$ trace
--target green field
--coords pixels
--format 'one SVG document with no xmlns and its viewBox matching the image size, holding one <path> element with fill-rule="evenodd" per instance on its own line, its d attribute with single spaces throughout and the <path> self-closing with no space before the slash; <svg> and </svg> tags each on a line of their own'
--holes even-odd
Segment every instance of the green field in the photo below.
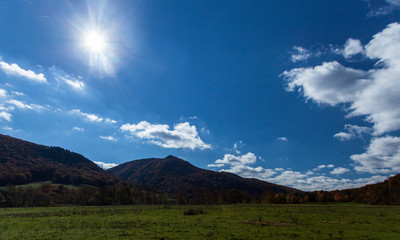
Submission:
<svg viewBox="0 0 400 240">
<path fill-rule="evenodd" d="M 378 206 L 343 204 L 337 205 L 244 205 L 182 206 L 117 206 L 95 207 L 74 207 L 26 208 L 0 209 L 0 239 L 144 239 L 387 239 L 400 239 L 400 207 Z M 189 209 L 202 210 L 203 214 L 191 215 L 183 215 Z"/>
</svg>

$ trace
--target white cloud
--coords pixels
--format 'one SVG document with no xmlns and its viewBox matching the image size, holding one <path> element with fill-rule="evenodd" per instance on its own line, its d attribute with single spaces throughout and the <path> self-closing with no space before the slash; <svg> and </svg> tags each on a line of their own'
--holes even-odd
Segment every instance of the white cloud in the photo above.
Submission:
<svg viewBox="0 0 400 240">
<path fill-rule="evenodd" d="M 343 54 L 345 58 L 349 58 L 353 56 L 354 55 L 363 53 L 363 47 L 360 41 L 361 40 L 349 38 L 345 44 L 343 52 Z"/>
<path fill-rule="evenodd" d="M 294 62 L 300 61 L 304 61 L 311 57 L 312 55 L 309 50 L 306 49 L 302 47 L 298 46 L 294 46 L 293 49 L 295 53 L 294 52 L 291 56 L 291 61 Z"/>
<path fill-rule="evenodd" d="M 47 108 L 45 107 L 40 105 L 34 104 L 26 104 L 20 101 L 13 99 L 10 100 L 6 102 L 10 104 L 11 104 L 18 108 L 22 109 L 37 110 L 42 110 Z"/>
<path fill-rule="evenodd" d="M 119 165 L 120 164 L 110 163 L 106 163 L 97 161 L 93 161 L 94 163 L 105 170 L 106 170 Z"/>
<path fill-rule="evenodd" d="M 323 103 L 331 105 L 335 105 L 341 103 L 353 102 L 365 87 L 370 85 L 372 81 L 368 79 L 369 77 L 369 73 L 364 71 L 344 67 L 336 61 L 332 62 L 326 62 L 319 66 L 312 68 L 297 68 L 283 72 L 282 76 L 287 80 L 287 91 L 294 91 L 296 88 L 303 92 L 305 98 L 313 100 L 318 103 Z"/>
<path fill-rule="evenodd" d="M 278 175 L 272 178 L 264 179 L 270 182 L 295 188 L 306 191 L 325 190 L 347 189 L 351 188 L 355 188 L 375 183 L 384 181 L 387 177 L 378 175 L 366 178 L 352 179 L 354 180 L 343 178 L 335 178 L 329 177 L 322 175 L 315 175 L 294 171 L 285 171 Z"/>
<path fill-rule="evenodd" d="M 338 167 L 329 172 L 332 174 L 338 175 L 343 174 L 350 171 L 349 169 L 341 167 Z"/>
<path fill-rule="evenodd" d="M 0 97 L 3 98 L 7 97 L 7 91 L 3 89 L 0 88 Z"/>
<path fill-rule="evenodd" d="M 330 62 L 326 62 L 319 66 L 308 68 L 298 68 L 286 71 L 282 75 L 287 81 L 287 90 L 290 91 L 297 89 L 303 93 L 305 98 L 310 99 L 318 103 L 333 105 L 342 104 L 349 104 L 347 117 L 361 116 L 365 116 L 366 120 L 374 124 L 374 134 L 379 135 L 388 132 L 400 129 L 400 86 L 400 45 L 400 23 L 394 23 L 389 25 L 381 32 L 373 36 L 373 38 L 365 47 L 365 55 L 370 59 L 375 59 L 382 63 L 367 71 L 345 67 L 336 61 Z"/>
<path fill-rule="evenodd" d="M 2 129 L 8 131 L 13 131 L 15 130 L 11 127 L 7 126 L 3 126 Z"/>
<path fill-rule="evenodd" d="M 356 138 L 363 138 L 363 135 L 366 134 L 372 134 L 373 130 L 371 128 L 367 127 L 363 127 L 355 125 L 347 124 L 346 123 L 345 128 L 346 132 L 340 132 L 334 135 L 334 138 L 338 138 L 340 141 L 344 141 Z"/>
<path fill-rule="evenodd" d="M 336 133 L 334 136 L 334 138 L 338 138 L 341 141 L 345 141 L 349 140 L 353 138 L 353 135 L 349 133 L 343 132 L 338 132 L 340 133 Z"/>
<path fill-rule="evenodd" d="M 14 75 L 24 77 L 31 80 L 38 82 L 46 83 L 47 81 L 43 74 L 41 73 L 37 74 L 31 70 L 25 70 L 21 68 L 16 64 L 15 63 L 9 64 L 5 62 L 0 60 L 0 69 L 2 69 L 6 74 L 10 75 Z"/>
<path fill-rule="evenodd" d="M 255 164 L 257 159 L 253 153 L 248 153 L 245 155 L 234 156 L 230 154 L 225 154 L 223 159 L 216 160 L 213 164 L 209 164 L 208 167 L 213 167 L 217 168 L 228 167 L 219 171 L 234 173 L 242 177 L 259 179 L 273 183 L 291 187 L 306 191 L 323 190 L 329 190 L 355 188 L 385 180 L 388 177 L 382 176 L 372 176 L 367 178 L 351 179 L 328 177 L 323 173 L 319 172 L 323 169 L 334 169 L 329 172 L 335 175 L 343 174 L 350 171 L 349 169 L 341 167 L 336 167 L 332 164 L 324 165 L 320 165 L 313 169 L 313 171 L 309 170 L 303 172 L 280 168 L 271 169 L 267 169 L 260 166 L 254 167 L 248 165 Z"/>
<path fill-rule="evenodd" d="M 84 117 L 88 120 L 92 122 L 102 122 L 104 119 L 94 114 L 91 114 L 82 112 L 78 109 L 75 109 L 71 110 L 71 114 L 72 113 L 78 114 Z"/>
<path fill-rule="evenodd" d="M 372 2 L 371 0 L 366 0 L 366 1 L 371 9 L 371 10 L 368 14 L 368 16 L 379 16 L 388 15 L 392 13 L 400 8 L 400 0 L 386 0 L 376 1 Z M 371 3 L 378 3 L 377 7 L 373 4 Z M 387 4 L 382 6 L 383 2 L 384 2 Z"/>
<path fill-rule="evenodd" d="M 83 90 L 85 86 L 84 82 L 83 81 L 75 80 L 68 79 L 64 79 L 65 83 L 72 87 L 73 89 L 78 90 Z"/>
<path fill-rule="evenodd" d="M 107 118 L 103 121 L 105 121 L 105 123 L 109 124 L 113 124 L 117 123 L 117 121 L 109 118 Z"/>
<path fill-rule="evenodd" d="M 288 142 L 287 141 L 289 140 L 285 137 L 281 137 L 277 138 L 277 140 L 282 141 Z"/>
<path fill-rule="evenodd" d="M 234 165 L 227 169 L 223 169 L 219 171 L 223 172 L 227 172 L 239 175 L 243 177 L 250 178 L 266 179 L 277 173 L 271 169 L 266 169 L 260 166 L 256 167 L 254 167 L 243 165 Z"/>
<path fill-rule="evenodd" d="M 4 111 L 1 111 L 0 114 L 0 119 L 3 119 L 9 122 L 11 122 L 11 117 L 13 116 L 9 113 Z"/>
<path fill-rule="evenodd" d="M 130 135 L 138 137 L 144 139 L 149 139 L 151 143 L 158 145 L 165 148 L 188 148 L 193 150 L 198 148 L 199 149 L 209 149 L 212 147 L 208 144 L 204 143 L 198 134 L 197 130 L 195 126 L 191 126 L 188 122 L 181 123 L 174 125 L 171 131 L 169 126 L 165 124 L 153 124 L 143 121 L 137 124 L 126 124 L 122 125 L 120 129 L 130 133 Z"/>
<path fill-rule="evenodd" d="M 71 128 L 76 131 L 83 132 L 84 132 L 84 128 L 75 127 Z"/>
<path fill-rule="evenodd" d="M 13 94 L 17 96 L 25 96 L 25 94 L 21 92 L 13 91 L 12 92 Z"/>
<path fill-rule="evenodd" d="M 116 139 L 112 136 L 100 136 L 101 139 L 111 141 L 117 141 L 117 139 Z"/>
<path fill-rule="evenodd" d="M 54 77 L 57 81 L 65 83 L 66 85 L 70 87 L 74 90 L 82 91 L 85 87 L 85 83 L 79 79 L 81 79 L 79 76 L 78 78 L 71 76 L 67 74 L 62 70 L 53 66 L 50 69 L 54 76 Z"/>
<path fill-rule="evenodd" d="M 206 166 L 211 167 L 219 168 L 224 166 L 224 164 L 209 164 Z"/>
<path fill-rule="evenodd" d="M 208 164 L 208 167 L 212 167 L 219 168 L 226 166 L 230 167 L 228 168 L 219 170 L 222 172 L 227 172 L 239 175 L 240 176 L 250 178 L 266 179 L 277 173 L 271 169 L 266 169 L 260 166 L 256 167 L 247 166 L 256 163 L 258 157 L 254 153 L 248 152 L 247 154 L 241 155 L 236 156 L 231 154 L 225 154 L 223 159 L 218 159 L 212 164 Z M 241 141 L 238 143 L 243 143 Z"/>
<path fill-rule="evenodd" d="M 238 149 L 244 146 L 245 144 L 244 145 L 243 141 L 241 141 L 234 143 L 233 148 L 233 150 L 234 150 L 236 154 L 241 154 L 240 150 Z"/>
<path fill-rule="evenodd" d="M 334 168 L 334 165 L 333 164 L 329 164 L 327 165 L 324 164 L 317 166 L 317 168 L 312 169 L 315 171 L 320 170 L 326 168 Z"/>
<path fill-rule="evenodd" d="M 372 139 L 368 148 L 365 153 L 352 155 L 351 159 L 356 163 L 355 170 L 359 172 L 378 173 L 396 173 L 400 171 L 400 137 L 384 136 L 386 137 L 374 138 Z"/>
<path fill-rule="evenodd" d="M 214 162 L 217 164 L 221 164 L 236 165 L 240 165 L 253 164 L 256 162 L 257 158 L 255 154 L 250 152 L 249 152 L 244 155 L 235 156 L 231 154 L 225 154 L 223 159 L 219 159 Z"/>
<path fill-rule="evenodd" d="M 101 116 L 95 114 L 82 112 L 82 111 L 78 109 L 74 109 L 70 111 L 70 113 L 75 114 L 76 114 L 83 117 L 87 120 L 91 122 L 102 123 L 110 124 L 114 124 L 118 122 L 117 121 L 110 118 L 106 118 L 100 117 Z"/>
</svg>

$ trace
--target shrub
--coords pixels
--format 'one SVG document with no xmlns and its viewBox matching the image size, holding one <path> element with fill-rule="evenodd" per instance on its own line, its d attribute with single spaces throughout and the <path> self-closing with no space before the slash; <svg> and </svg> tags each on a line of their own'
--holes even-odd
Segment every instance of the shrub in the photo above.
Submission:
<svg viewBox="0 0 400 240">
<path fill-rule="evenodd" d="M 193 215 L 202 214 L 204 213 L 202 209 L 186 209 L 188 210 L 184 210 L 183 214 L 186 215 Z"/>
</svg>

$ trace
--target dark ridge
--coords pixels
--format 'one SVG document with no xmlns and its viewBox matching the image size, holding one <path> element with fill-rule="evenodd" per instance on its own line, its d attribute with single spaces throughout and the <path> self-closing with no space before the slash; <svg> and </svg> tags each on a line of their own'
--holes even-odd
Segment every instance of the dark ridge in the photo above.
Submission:
<svg viewBox="0 0 400 240">
<path fill-rule="evenodd" d="M 84 184 L 95 186 L 100 186 L 112 184 L 120 181 L 117 177 L 113 176 L 102 169 L 88 159 L 81 155 L 59 147 L 52 147 L 36 144 L 8 136 L 0 134 L 0 185 L 15 184 L 25 184 L 38 181 L 52 181 L 56 183 L 77 185 Z"/>
<path fill-rule="evenodd" d="M 243 178 L 231 173 L 221 172 L 217 172 L 196 167 L 186 161 L 170 155 L 165 158 L 151 158 L 132 161 L 122 164 L 107 170 L 110 173 L 122 179 L 148 188 L 155 189 L 168 193 L 171 195 L 178 193 L 187 194 L 192 194 L 197 188 L 204 188 L 219 191 L 234 189 L 242 191 L 246 191 L 250 194 L 261 194 L 266 191 L 273 191 L 277 193 L 291 193 L 299 190 L 255 179 Z"/>
</svg>

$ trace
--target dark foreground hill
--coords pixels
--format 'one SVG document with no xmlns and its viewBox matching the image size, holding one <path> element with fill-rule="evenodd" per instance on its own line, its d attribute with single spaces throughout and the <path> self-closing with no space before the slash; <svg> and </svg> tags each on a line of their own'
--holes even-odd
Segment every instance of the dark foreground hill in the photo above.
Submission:
<svg viewBox="0 0 400 240">
<path fill-rule="evenodd" d="M 121 180 L 108 173 L 86 158 L 79 154 L 57 147 L 50 147 L 36 144 L 8 136 L 0 134 L 0 185 L 15 184 L 23 184 L 40 181 L 52 181 L 56 183 L 67 184 L 76 184 L 74 185 L 85 184 L 95 186 L 100 186 L 113 184 Z"/>
<path fill-rule="evenodd" d="M 342 191 L 334 191 L 328 192 L 332 198 L 336 201 L 353 201 L 363 203 L 379 205 L 400 205 L 400 174 L 396 174 L 398 175 L 393 176 L 382 182 L 374 184 L 370 184 L 359 188 L 340 190 Z"/>
<path fill-rule="evenodd" d="M 270 183 L 256 179 L 243 178 L 233 174 L 224 172 L 218 172 L 202 169 L 194 166 L 188 162 L 173 156 L 169 156 L 163 159 L 157 158 L 153 158 L 131 161 L 107 170 L 110 173 L 122 179 L 148 188 L 155 189 L 171 194 L 181 193 L 184 194 L 192 194 L 198 189 L 205 189 L 214 190 L 219 192 L 234 189 L 241 191 L 245 191 L 251 194 L 261 194 L 266 191 L 272 191 L 276 193 L 291 193 L 297 191 L 296 189 Z"/>
</svg>

